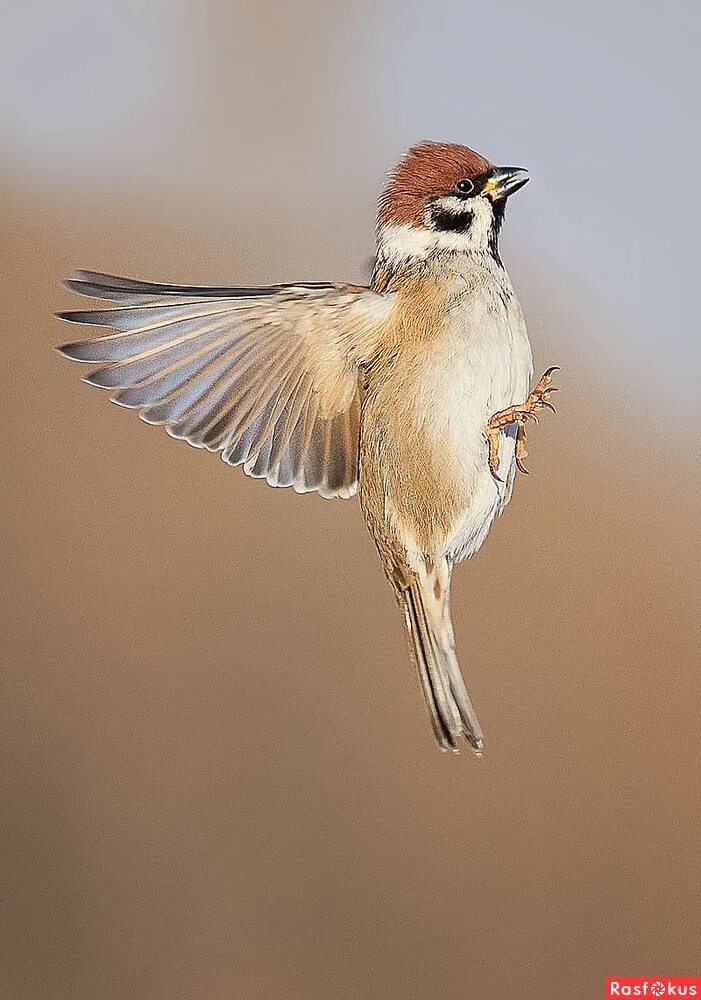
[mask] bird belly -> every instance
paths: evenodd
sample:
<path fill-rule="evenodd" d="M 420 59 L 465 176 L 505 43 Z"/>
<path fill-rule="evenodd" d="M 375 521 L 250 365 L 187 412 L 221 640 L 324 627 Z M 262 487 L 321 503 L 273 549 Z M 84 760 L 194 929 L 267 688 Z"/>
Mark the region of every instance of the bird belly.
<path fill-rule="evenodd" d="M 532 369 L 531 351 L 520 309 L 510 287 L 490 281 L 444 311 L 440 328 L 427 338 L 401 342 L 390 363 L 369 381 L 361 425 L 360 493 L 366 520 L 378 546 L 397 544 L 407 555 L 410 569 L 427 555 L 446 556 L 455 562 L 471 556 L 483 542 L 493 521 L 509 500 L 514 476 L 516 427 L 510 427 L 501 433 L 499 482 L 490 474 L 486 426 L 492 414 L 526 400 Z"/>
<path fill-rule="evenodd" d="M 391 399 L 384 391 L 371 395 L 363 422 L 366 436 L 366 463 L 376 469 L 372 479 L 380 479 L 383 498 L 382 520 L 409 553 L 433 552 L 459 561 L 472 555 L 483 542 L 493 521 L 508 501 L 513 483 L 515 428 L 509 428 L 501 434 L 499 484 L 489 471 L 486 425 L 493 413 L 526 399 L 531 371 L 531 354 L 525 330 L 513 331 L 503 323 L 493 328 L 484 323 L 468 340 L 460 331 L 450 332 L 422 351 L 421 363 L 408 367 L 401 379 L 391 379 Z"/>
<path fill-rule="evenodd" d="M 484 336 L 471 338 L 457 348 L 449 343 L 447 352 L 440 351 L 426 373 L 427 383 L 424 388 L 426 424 L 435 447 L 442 450 L 444 458 L 441 468 L 441 487 L 457 494 L 461 502 L 445 542 L 445 552 L 454 562 L 469 557 L 481 546 L 493 522 L 510 498 L 513 479 L 516 427 L 511 427 L 501 434 L 499 484 L 492 475 L 487 462 L 488 451 L 485 433 L 487 422 L 493 414 L 513 404 L 523 402 L 527 396 L 531 362 L 528 341 L 512 335 L 510 330 L 486 331 Z"/>

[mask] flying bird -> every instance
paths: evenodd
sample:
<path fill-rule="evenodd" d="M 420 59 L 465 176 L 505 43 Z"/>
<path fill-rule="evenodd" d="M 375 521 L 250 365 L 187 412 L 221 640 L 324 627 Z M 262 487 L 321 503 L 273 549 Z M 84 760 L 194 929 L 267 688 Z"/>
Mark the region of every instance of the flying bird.
<path fill-rule="evenodd" d="M 392 170 L 379 201 L 376 262 L 370 285 L 300 282 L 259 287 L 218 287 L 153 283 L 79 270 L 65 285 L 74 292 L 114 304 L 107 308 L 59 313 L 61 320 L 107 328 L 106 334 L 60 347 L 67 358 L 96 366 L 84 381 L 111 390 L 114 403 L 138 410 L 141 419 L 198 448 L 220 452 L 224 461 L 274 485 L 344 499 L 358 492 L 364 517 L 406 622 L 412 650 L 438 746 L 457 752 L 465 741 L 480 754 L 484 738 L 457 662 L 449 602 L 452 567 L 476 552 L 510 498 L 517 468 L 524 471 L 526 424 L 551 404 L 553 366 L 530 391 L 533 370 L 531 350 L 522 312 L 498 250 L 507 199 L 529 181 L 523 168 L 499 167 L 464 145 L 423 140 L 408 150 Z"/>

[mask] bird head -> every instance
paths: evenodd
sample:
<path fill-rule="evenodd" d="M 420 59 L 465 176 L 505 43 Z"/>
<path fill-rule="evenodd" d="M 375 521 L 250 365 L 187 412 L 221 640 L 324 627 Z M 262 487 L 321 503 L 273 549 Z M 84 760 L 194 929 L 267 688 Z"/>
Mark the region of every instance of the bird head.
<path fill-rule="evenodd" d="M 378 239 L 380 248 L 388 259 L 402 260 L 427 257 L 436 252 L 473 250 L 497 253 L 497 239 L 504 216 L 506 199 L 530 180 L 527 171 L 516 167 L 499 167 L 466 146 L 425 140 L 411 147 L 390 172 L 388 182 L 380 198 L 378 217 Z"/>

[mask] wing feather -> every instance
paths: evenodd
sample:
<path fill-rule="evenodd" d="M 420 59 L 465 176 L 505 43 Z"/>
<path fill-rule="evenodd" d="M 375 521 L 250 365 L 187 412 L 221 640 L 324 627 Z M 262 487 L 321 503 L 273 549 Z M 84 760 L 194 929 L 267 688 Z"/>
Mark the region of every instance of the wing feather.
<path fill-rule="evenodd" d="M 107 331 L 92 340 L 68 343 L 58 350 L 71 359 L 96 366 L 84 381 L 113 391 L 112 400 L 122 406 L 135 409 L 146 423 L 164 425 L 169 435 L 210 451 L 220 451 L 225 463 L 242 466 L 246 474 L 303 492 L 317 490 L 324 496 L 351 496 L 357 489 L 360 414 L 359 363 L 372 352 L 391 306 L 391 298 L 357 286 L 307 283 L 261 287 L 214 287 L 152 283 L 80 270 L 65 285 L 83 296 L 112 301 L 115 307 L 64 312 L 58 317 L 71 323 L 95 325 Z"/>

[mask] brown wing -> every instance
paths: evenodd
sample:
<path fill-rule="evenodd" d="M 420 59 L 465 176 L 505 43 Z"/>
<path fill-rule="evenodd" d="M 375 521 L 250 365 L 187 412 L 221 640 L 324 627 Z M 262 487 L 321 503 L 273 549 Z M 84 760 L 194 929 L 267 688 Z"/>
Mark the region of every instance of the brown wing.
<path fill-rule="evenodd" d="M 323 497 L 348 497 L 357 491 L 360 402 L 357 364 L 377 340 L 389 301 L 366 288 L 327 284 L 299 284 L 252 288 L 225 288 L 155 284 L 79 270 L 66 286 L 81 294 L 118 303 L 115 308 L 60 313 L 61 320 L 109 328 L 110 332 L 95 339 L 67 344 L 58 350 L 69 359 L 99 365 L 84 381 L 115 390 L 111 400 L 123 406 L 138 409 L 144 422 L 164 425 L 170 435 L 200 448 L 221 452 L 224 462 L 242 466 L 247 475 L 264 478 L 273 486 L 291 486 L 298 492 L 317 490 Z"/>

